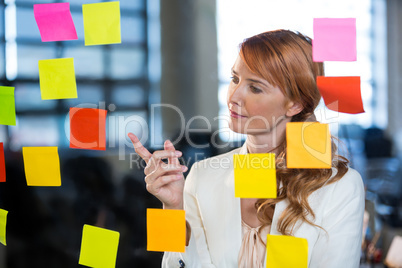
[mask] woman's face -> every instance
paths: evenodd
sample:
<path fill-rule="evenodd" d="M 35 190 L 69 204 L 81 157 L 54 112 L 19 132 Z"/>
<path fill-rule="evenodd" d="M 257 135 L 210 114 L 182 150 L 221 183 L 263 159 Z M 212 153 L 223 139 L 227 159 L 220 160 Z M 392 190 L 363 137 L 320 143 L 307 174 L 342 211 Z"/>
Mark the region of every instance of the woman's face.
<path fill-rule="evenodd" d="M 227 98 L 227 102 L 230 113 L 230 121 L 229 125 L 231 130 L 238 133 L 249 134 L 261 134 L 269 132 L 276 127 L 280 125 L 284 125 L 290 121 L 292 115 L 291 108 L 293 102 L 287 101 L 286 97 L 278 87 L 274 87 L 264 79 L 258 76 L 251 71 L 243 61 L 239 55 L 232 69 L 232 79 L 230 83 Z"/>

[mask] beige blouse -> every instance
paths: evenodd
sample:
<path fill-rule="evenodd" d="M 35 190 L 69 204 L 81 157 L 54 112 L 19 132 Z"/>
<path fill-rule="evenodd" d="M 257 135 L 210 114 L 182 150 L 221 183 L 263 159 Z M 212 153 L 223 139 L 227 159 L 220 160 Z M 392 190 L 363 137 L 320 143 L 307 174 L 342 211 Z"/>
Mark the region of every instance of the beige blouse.
<path fill-rule="evenodd" d="M 251 267 L 256 268 L 263 268 L 265 258 L 267 234 L 271 233 L 270 232 L 271 226 L 269 225 L 263 228 L 259 227 L 253 228 L 248 225 L 242 220 L 242 242 L 238 258 L 238 268 L 247 268 Z"/>

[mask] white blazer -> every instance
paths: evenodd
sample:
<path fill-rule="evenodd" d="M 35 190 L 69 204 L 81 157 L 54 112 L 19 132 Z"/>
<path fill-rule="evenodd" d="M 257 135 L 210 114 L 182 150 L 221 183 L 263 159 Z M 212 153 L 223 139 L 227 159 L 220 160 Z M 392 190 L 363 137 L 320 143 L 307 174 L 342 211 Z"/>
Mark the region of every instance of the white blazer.
<path fill-rule="evenodd" d="M 165 252 L 162 262 L 162 267 L 184 267 L 179 264 L 184 263 L 186 268 L 204 268 L 208 267 L 229 268 L 238 267 L 238 254 L 242 243 L 242 239 L 240 199 L 234 196 L 234 181 L 233 154 L 247 154 L 246 142 L 242 147 L 227 153 L 203 160 L 194 164 L 186 179 L 184 191 L 184 208 L 186 212 L 186 218 L 191 227 L 191 237 L 185 253 Z M 364 208 L 364 187 L 361 177 L 357 171 L 349 168 L 348 172 L 338 181 L 325 186 L 311 194 L 309 198 L 309 203 L 315 214 L 314 223 L 325 229 L 327 233 L 319 228 L 300 222 L 293 236 L 308 239 L 308 268 L 355 268 L 359 266 L 361 244 L 362 240 L 362 228 Z M 270 234 L 280 235 L 277 229 L 278 219 L 288 204 L 287 199 L 276 204 Z"/>

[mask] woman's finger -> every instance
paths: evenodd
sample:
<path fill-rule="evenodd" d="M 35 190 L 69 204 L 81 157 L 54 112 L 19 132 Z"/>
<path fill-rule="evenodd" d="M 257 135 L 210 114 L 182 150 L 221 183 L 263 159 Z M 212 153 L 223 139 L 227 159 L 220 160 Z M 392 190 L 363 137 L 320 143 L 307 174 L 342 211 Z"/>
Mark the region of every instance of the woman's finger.
<path fill-rule="evenodd" d="M 152 155 L 145 147 L 144 147 L 140 141 L 137 136 L 136 136 L 132 133 L 128 133 L 128 136 L 132 142 L 134 146 L 135 151 L 147 164 Z"/>
<path fill-rule="evenodd" d="M 181 152 L 179 151 L 172 151 L 162 150 L 158 150 L 153 153 L 151 157 L 147 163 L 147 165 L 144 170 L 145 174 L 147 175 L 155 171 L 160 165 L 164 164 L 162 160 L 163 159 L 167 159 L 170 157 L 177 157 L 181 156 Z"/>
<path fill-rule="evenodd" d="M 166 140 L 164 144 L 165 151 L 166 150 L 171 151 L 175 151 L 175 148 L 173 144 L 170 140 Z M 168 159 L 168 163 L 174 165 L 180 165 L 180 161 L 179 161 L 178 157 L 169 157 Z"/>
<path fill-rule="evenodd" d="M 166 185 L 170 183 L 178 180 L 183 179 L 183 177 L 182 173 L 174 173 L 176 174 L 172 174 L 164 176 L 159 177 L 155 182 L 151 184 L 147 184 L 146 188 L 148 192 L 149 192 L 152 194 L 157 195 L 159 191 L 159 189 Z"/>
<path fill-rule="evenodd" d="M 187 169 L 187 167 L 186 166 L 176 165 L 167 165 L 163 163 L 162 165 L 153 172 L 147 175 L 146 174 L 145 180 L 146 184 L 151 184 L 155 181 L 160 177 L 164 176 L 169 175 L 172 173 L 181 173 L 186 171 Z"/>

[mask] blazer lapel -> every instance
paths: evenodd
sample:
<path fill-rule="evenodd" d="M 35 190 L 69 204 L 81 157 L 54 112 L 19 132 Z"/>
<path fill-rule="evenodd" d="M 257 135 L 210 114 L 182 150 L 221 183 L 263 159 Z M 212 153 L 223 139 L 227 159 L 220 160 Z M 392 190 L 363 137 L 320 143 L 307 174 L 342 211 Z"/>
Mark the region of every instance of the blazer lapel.
<path fill-rule="evenodd" d="M 225 250 L 224 254 L 226 255 L 225 260 L 226 260 L 225 267 L 238 267 L 238 254 L 241 246 L 242 240 L 241 215 L 240 198 L 235 198 L 234 183 L 234 176 L 233 159 L 232 155 L 231 163 L 231 167 L 229 172 L 225 179 L 225 185 L 223 194 L 225 202 L 224 200 L 225 205 L 223 213 L 225 215 L 225 219 L 224 226 L 226 226 L 225 237 Z M 246 143 L 240 148 L 239 154 L 246 154 L 247 150 Z"/>

